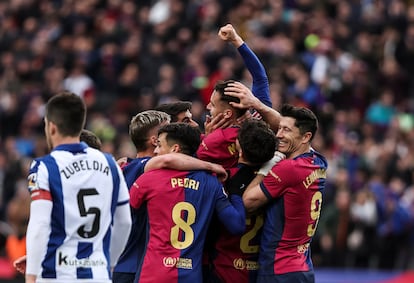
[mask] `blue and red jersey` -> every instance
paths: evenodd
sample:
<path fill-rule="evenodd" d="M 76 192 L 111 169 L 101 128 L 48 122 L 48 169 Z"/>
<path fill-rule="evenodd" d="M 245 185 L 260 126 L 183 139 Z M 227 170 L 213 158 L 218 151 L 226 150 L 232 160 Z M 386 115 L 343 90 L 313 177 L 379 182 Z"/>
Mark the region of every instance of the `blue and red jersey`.
<path fill-rule="evenodd" d="M 221 184 L 215 176 L 203 171 L 183 171 L 160 169 L 146 172 L 137 179 L 130 191 L 131 198 L 130 202 L 132 207 L 138 208 L 145 204 L 148 213 L 149 233 L 148 243 L 143 262 L 137 273 L 138 282 L 202 282 L 202 274 L 201 265 L 204 244 L 208 226 L 215 211 L 218 216 L 233 232 L 243 233 L 245 224 L 245 214 L 243 204 L 240 196 L 232 196 L 230 202 Z"/>
<path fill-rule="evenodd" d="M 212 132 L 203 139 L 197 151 L 197 157 L 202 160 L 216 163 L 221 165 L 227 169 L 236 167 L 238 160 L 238 154 L 235 143 L 239 127 L 230 127 L 223 129 L 217 129 Z M 263 65 L 253 51 L 249 48 L 247 44 L 244 43 L 237 49 L 244 61 L 246 67 L 252 75 L 252 92 L 261 102 L 270 107 L 272 106 L 268 78 Z"/>
<path fill-rule="evenodd" d="M 321 210 L 324 187 L 326 178 L 327 162 L 325 158 L 317 152 L 312 150 L 293 159 L 282 160 L 272 168 L 261 184 L 261 189 L 270 201 L 266 208 L 265 217 L 259 255 L 259 275 L 265 276 L 283 274 L 294 272 L 313 272 L 313 267 L 310 255 L 310 242 L 316 230 Z"/>
<path fill-rule="evenodd" d="M 213 131 L 202 140 L 196 154 L 199 159 L 219 164 L 227 169 L 231 168 L 236 167 L 238 160 L 239 155 L 236 146 L 236 141 L 238 133 L 239 127 L 235 126 L 231 127 L 222 129 L 217 129 Z"/>
<path fill-rule="evenodd" d="M 207 252 L 210 254 L 211 276 L 213 282 L 237 282 L 241 283 L 256 282 L 258 266 L 258 259 L 260 239 L 263 223 L 263 214 L 256 214 L 254 215 L 246 216 L 246 229 L 244 235 L 234 235 L 228 232 L 225 226 L 219 223 L 219 228 L 213 227 L 211 228 L 217 232 L 212 248 Z M 225 184 L 225 188 L 230 191 L 237 190 L 242 194 L 249 184 L 256 176 L 257 168 L 243 164 L 239 164 L 235 170 L 230 171 L 231 174 Z"/>
<path fill-rule="evenodd" d="M 147 214 L 147 212 L 144 207 L 140 209 L 135 209 L 131 208 L 132 225 L 130 234 L 126 246 L 114 268 L 114 272 L 131 273 L 136 273 L 138 267 L 141 262 L 146 245 Z M 144 157 L 142 158 L 128 159 L 127 163 L 121 167 L 128 189 L 130 189 L 137 178 L 144 173 L 144 168 L 150 157 Z"/>

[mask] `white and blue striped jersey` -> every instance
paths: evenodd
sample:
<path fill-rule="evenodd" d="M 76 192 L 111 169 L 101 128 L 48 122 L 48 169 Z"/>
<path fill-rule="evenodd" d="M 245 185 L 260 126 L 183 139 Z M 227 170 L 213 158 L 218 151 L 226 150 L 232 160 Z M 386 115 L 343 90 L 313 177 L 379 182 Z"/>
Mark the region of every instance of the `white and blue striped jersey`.
<path fill-rule="evenodd" d="M 84 142 L 76 144 L 67 144 L 56 147 L 50 154 L 33 161 L 28 178 L 28 186 L 32 199 L 30 219 L 27 234 L 27 274 L 37 275 L 37 282 L 72 282 L 76 281 L 95 282 L 111 282 L 111 264 L 114 265 L 116 260 L 111 252 L 119 256 L 127 240 L 131 222 L 129 208 L 129 193 L 122 172 L 112 156 L 89 147 Z M 115 239 L 120 247 L 114 248 Z"/>

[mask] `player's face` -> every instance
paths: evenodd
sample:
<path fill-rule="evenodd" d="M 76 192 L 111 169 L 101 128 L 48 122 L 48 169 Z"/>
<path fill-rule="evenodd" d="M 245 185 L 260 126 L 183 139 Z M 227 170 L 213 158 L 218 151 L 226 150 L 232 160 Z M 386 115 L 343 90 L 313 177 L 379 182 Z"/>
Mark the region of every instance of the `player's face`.
<path fill-rule="evenodd" d="M 296 119 L 289 117 L 281 117 L 278 130 L 276 135 L 279 140 L 278 150 L 286 155 L 287 159 L 292 153 L 297 152 L 301 145 L 305 143 L 303 135 L 300 134 L 299 128 L 295 126 Z"/>
<path fill-rule="evenodd" d="M 193 127 L 197 127 L 199 126 L 197 122 L 195 122 L 192 118 L 192 113 L 188 110 L 182 112 L 177 115 L 177 122 L 185 123 L 189 124 Z"/>
<path fill-rule="evenodd" d="M 166 154 L 171 152 L 172 150 L 171 146 L 169 146 L 166 139 L 167 133 L 161 133 L 158 137 L 157 141 L 157 145 L 155 149 L 154 150 L 154 154 L 157 155 L 161 155 Z"/>
<path fill-rule="evenodd" d="M 224 113 L 224 109 L 223 104 L 220 100 L 220 95 L 217 91 L 213 91 L 212 95 L 211 96 L 209 104 L 208 103 L 207 108 L 210 112 L 210 115 L 213 119 L 217 114 L 221 113 Z"/>

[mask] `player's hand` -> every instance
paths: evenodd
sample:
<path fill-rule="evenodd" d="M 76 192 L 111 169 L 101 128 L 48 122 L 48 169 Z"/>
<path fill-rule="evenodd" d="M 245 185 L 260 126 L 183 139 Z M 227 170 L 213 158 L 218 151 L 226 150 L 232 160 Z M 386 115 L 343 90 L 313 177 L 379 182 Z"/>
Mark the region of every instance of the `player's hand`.
<path fill-rule="evenodd" d="M 243 40 L 242 39 L 237 33 L 234 28 L 231 24 L 227 24 L 219 29 L 218 35 L 223 41 L 227 41 L 232 43 L 233 44 L 237 47 L 238 47 L 243 44 Z"/>
<path fill-rule="evenodd" d="M 23 274 L 25 274 L 26 268 L 26 255 L 23 256 L 15 260 L 13 263 L 14 268 L 19 272 Z"/>
<path fill-rule="evenodd" d="M 228 175 L 227 171 L 225 170 L 223 166 L 218 164 L 212 163 L 212 166 L 211 171 L 216 175 L 220 182 L 224 183 L 227 179 Z"/>
<path fill-rule="evenodd" d="M 229 118 L 224 117 L 224 115 L 223 113 L 219 113 L 214 118 L 210 118 L 212 117 L 208 115 L 207 114 L 205 124 L 204 122 L 205 135 L 207 135 L 209 134 L 216 129 L 221 128 L 226 128 L 230 126 L 231 126 L 232 122 Z"/>
<path fill-rule="evenodd" d="M 278 163 L 286 158 L 285 154 L 282 153 L 278 151 L 275 151 L 274 156 L 273 158 L 263 164 L 259 170 L 257 174 L 264 175 L 262 176 L 267 176 L 270 170 Z"/>
<path fill-rule="evenodd" d="M 228 84 L 228 85 L 224 90 L 224 94 L 239 98 L 240 102 L 239 103 L 235 102 L 229 102 L 230 105 L 236 108 L 246 109 L 255 108 L 261 102 L 258 98 L 254 96 L 250 89 L 243 84 L 239 82 L 233 82 Z"/>
<path fill-rule="evenodd" d="M 126 163 L 127 163 L 128 158 L 126 157 L 122 157 L 117 160 L 117 164 L 121 167 Z"/>

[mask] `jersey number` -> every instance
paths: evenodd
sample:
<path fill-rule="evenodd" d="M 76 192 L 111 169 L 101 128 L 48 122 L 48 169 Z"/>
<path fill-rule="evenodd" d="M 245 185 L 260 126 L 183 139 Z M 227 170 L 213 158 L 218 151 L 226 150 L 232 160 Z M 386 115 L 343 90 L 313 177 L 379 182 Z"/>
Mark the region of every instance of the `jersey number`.
<path fill-rule="evenodd" d="M 254 218 L 256 219 L 254 225 L 251 230 L 250 230 L 243 235 L 240 240 L 240 250 L 244 253 L 248 253 L 246 254 L 253 253 L 257 253 L 259 250 L 259 245 L 249 245 L 250 241 L 256 236 L 259 230 L 263 225 L 263 215 L 259 215 Z M 248 217 L 250 218 L 246 218 L 246 225 L 250 225 L 252 221 L 252 218 Z"/>
<path fill-rule="evenodd" d="M 311 202 L 311 209 L 310 213 L 311 219 L 316 222 L 308 225 L 307 234 L 311 238 L 314 234 L 318 223 L 321 210 L 322 202 L 322 193 L 318 190 L 313 196 Z"/>
<path fill-rule="evenodd" d="M 95 207 L 90 207 L 86 211 L 85 204 L 85 197 L 89 196 L 98 195 L 97 189 L 93 188 L 89 188 L 87 189 L 82 189 L 78 192 L 77 196 L 77 200 L 80 214 L 80 216 L 85 217 L 89 215 L 94 215 L 92 226 L 90 230 L 86 230 L 84 225 L 80 226 L 77 231 L 80 237 L 85 238 L 91 238 L 95 236 L 96 236 L 99 231 L 100 225 L 100 213 L 101 215 L 99 208 Z"/>
<path fill-rule="evenodd" d="M 191 203 L 185 202 L 178 202 L 174 207 L 172 211 L 172 219 L 175 224 L 171 229 L 170 236 L 171 245 L 177 249 L 184 249 L 190 246 L 194 240 L 194 232 L 190 226 L 195 222 L 196 216 L 196 211 L 194 207 Z M 184 235 L 182 238 L 181 230 Z"/>

